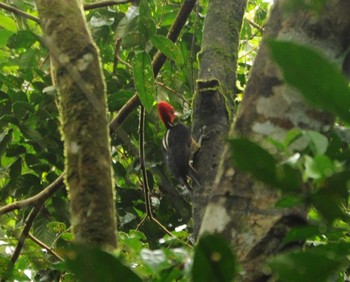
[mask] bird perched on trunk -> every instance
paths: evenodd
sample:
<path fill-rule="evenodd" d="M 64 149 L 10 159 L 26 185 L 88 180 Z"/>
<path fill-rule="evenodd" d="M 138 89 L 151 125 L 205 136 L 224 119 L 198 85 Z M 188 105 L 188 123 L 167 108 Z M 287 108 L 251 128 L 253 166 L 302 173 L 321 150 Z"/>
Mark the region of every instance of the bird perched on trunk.
<path fill-rule="evenodd" d="M 181 123 L 174 123 L 175 117 L 175 111 L 173 106 L 166 102 L 162 101 L 157 104 L 159 116 L 161 120 L 167 129 L 166 133 L 163 139 L 162 145 L 162 149 L 166 165 L 173 176 L 182 180 L 186 187 L 190 190 L 192 189 L 188 182 L 188 176 L 195 182 L 198 184 L 196 177 L 196 172 L 190 163 L 191 156 L 193 156 L 193 153 L 199 149 L 200 145 L 193 140 L 190 129 Z"/>

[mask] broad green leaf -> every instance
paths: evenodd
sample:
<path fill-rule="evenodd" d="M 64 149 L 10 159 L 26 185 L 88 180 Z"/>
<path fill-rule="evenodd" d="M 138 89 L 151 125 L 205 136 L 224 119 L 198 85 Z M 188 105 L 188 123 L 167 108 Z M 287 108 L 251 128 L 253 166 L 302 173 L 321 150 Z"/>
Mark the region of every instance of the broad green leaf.
<path fill-rule="evenodd" d="M 280 188 L 282 191 L 289 192 L 298 192 L 301 190 L 299 190 L 302 186 L 302 176 L 299 170 L 295 168 L 294 168 L 288 164 L 285 164 L 277 166 L 276 173 L 276 187 Z"/>
<path fill-rule="evenodd" d="M 13 112 L 16 118 L 20 120 L 25 117 L 25 115 L 29 112 L 27 111 L 34 112 L 34 108 L 26 101 L 16 101 L 12 104 L 13 108 Z"/>
<path fill-rule="evenodd" d="M 320 133 L 315 131 L 311 131 L 311 130 L 305 132 L 305 136 L 307 136 L 310 140 L 310 146 L 312 150 L 315 155 L 321 155 L 325 153 L 327 149 L 328 145 L 328 141 L 327 137 Z"/>
<path fill-rule="evenodd" d="M 121 281 L 136 282 L 141 282 L 142 280 L 129 268 L 123 265 L 120 260 L 111 254 L 98 249 L 80 246 L 75 246 L 66 252 L 66 260 L 63 267 L 74 273 L 79 281 L 100 282 L 100 281 L 109 282 Z"/>
<path fill-rule="evenodd" d="M 10 177 L 12 180 L 15 179 L 21 174 L 22 170 L 22 160 L 23 159 L 19 158 L 13 162 L 10 166 L 10 171 L 9 173 Z"/>
<path fill-rule="evenodd" d="M 252 173 L 253 176 L 262 181 L 266 183 L 274 184 L 276 179 L 276 162 L 272 155 L 264 149 L 255 143 L 243 138 L 238 139 L 230 140 L 231 145 L 232 157 L 235 165 L 238 169 Z"/>
<path fill-rule="evenodd" d="M 4 154 L 9 144 L 11 143 L 13 130 L 11 129 L 7 130 L 9 131 L 4 131 L 1 133 L 0 134 L 0 157 Z"/>
<path fill-rule="evenodd" d="M 13 33 L 5 29 L 0 29 L 0 48 L 2 48 L 6 46 L 8 40 L 11 36 Z"/>
<path fill-rule="evenodd" d="M 154 97 L 155 97 L 154 76 L 150 58 L 148 53 L 142 51 L 135 54 L 132 64 L 133 68 L 134 82 L 139 97 L 142 104 L 148 112 L 150 110 L 155 100 Z"/>
<path fill-rule="evenodd" d="M 318 155 L 313 158 L 309 157 L 310 156 L 305 156 L 305 172 L 304 170 L 305 175 L 309 178 L 316 179 L 322 178 L 329 177 L 333 174 L 335 170 L 335 166 L 331 159 L 324 155 Z"/>
<path fill-rule="evenodd" d="M 140 17 L 141 18 L 152 18 L 152 17 L 151 9 L 150 8 L 147 0 L 141 0 L 139 5 Z"/>
<path fill-rule="evenodd" d="M 31 47 L 38 39 L 37 35 L 36 35 L 32 32 L 28 30 L 21 30 L 14 34 L 9 38 L 7 46 L 12 49 L 25 48 L 27 49 Z"/>
<path fill-rule="evenodd" d="M 349 195 L 347 182 L 349 184 L 350 176 L 350 171 L 343 171 L 345 172 L 338 173 L 327 179 L 318 191 L 311 197 L 311 201 L 314 206 L 327 222 L 330 223 L 337 219 L 349 220 L 348 216 L 345 212 L 342 207 L 344 203 L 346 203 Z"/>
<path fill-rule="evenodd" d="M 143 48 L 144 49 L 147 43 L 152 37 L 156 32 L 156 26 L 154 20 L 151 18 L 140 18 L 138 23 L 139 29 L 139 33 L 141 40 L 141 48 Z"/>
<path fill-rule="evenodd" d="M 236 271 L 236 261 L 231 249 L 229 245 L 223 238 L 218 235 L 203 235 L 200 239 L 196 247 L 193 260 L 192 275 L 192 282 L 232 282 Z"/>
<path fill-rule="evenodd" d="M 124 17 L 120 20 L 116 29 L 115 34 L 116 38 L 124 38 L 125 35 L 129 32 L 137 29 L 137 25 L 139 13 L 139 8 L 136 6 L 130 6 L 127 12 Z"/>
<path fill-rule="evenodd" d="M 153 46 L 159 50 L 165 55 L 169 58 L 175 61 L 175 62 L 179 64 L 183 64 L 184 60 L 182 54 L 180 50 L 172 41 L 165 37 L 161 35 L 154 35 L 151 39 Z"/>
<path fill-rule="evenodd" d="M 294 251 L 274 257 L 269 263 L 270 266 L 274 274 L 278 277 L 278 281 L 299 282 L 305 282 L 316 281 L 320 282 L 331 281 L 336 281 L 330 278 L 334 275 L 348 264 L 348 258 L 350 251 L 350 243 L 329 243 L 326 245 L 321 245 L 313 247 L 305 251 Z"/>
<path fill-rule="evenodd" d="M 1 13 L 0 14 L 0 26 L 1 26 L 5 29 L 11 32 L 16 33 L 17 31 L 17 25 L 15 21 L 9 16 L 7 14 L 7 16 Z"/>
<path fill-rule="evenodd" d="M 285 244 L 295 241 L 304 241 L 308 239 L 310 239 L 316 236 L 320 235 L 321 231 L 319 226 L 312 225 L 308 225 L 306 226 L 301 226 L 292 228 L 287 234 L 283 240 Z"/>
<path fill-rule="evenodd" d="M 281 41 L 269 41 L 268 43 L 273 58 L 283 71 L 284 77 L 287 83 L 299 90 L 304 97 L 313 104 L 325 110 L 337 115 L 346 122 L 350 123 L 350 92 L 347 81 L 341 72 L 335 65 L 330 62 L 316 51 L 308 47 L 289 42 Z"/>

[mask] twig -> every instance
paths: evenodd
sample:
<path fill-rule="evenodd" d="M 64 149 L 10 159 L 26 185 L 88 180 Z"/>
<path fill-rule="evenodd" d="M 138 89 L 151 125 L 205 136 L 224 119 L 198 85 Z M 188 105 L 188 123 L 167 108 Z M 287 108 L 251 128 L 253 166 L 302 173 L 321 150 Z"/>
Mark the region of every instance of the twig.
<path fill-rule="evenodd" d="M 264 27 L 263 27 L 259 25 L 253 21 L 247 18 L 244 19 L 252 26 L 257 29 L 262 33 L 264 32 Z"/>
<path fill-rule="evenodd" d="M 39 24 L 40 23 L 40 19 L 36 17 L 24 12 L 21 10 L 11 6 L 4 3 L 0 3 L 0 8 L 4 8 L 3 9 L 11 12 L 22 17 L 32 20 Z"/>
<path fill-rule="evenodd" d="M 48 254 L 49 253 L 58 260 L 61 261 L 63 261 L 63 258 L 48 246 L 33 235 L 30 233 L 28 233 L 28 238 L 30 239 L 35 243 L 46 250 L 47 250 Z"/>
<path fill-rule="evenodd" d="M 145 114 L 145 109 L 142 105 L 140 110 L 139 129 L 139 145 L 140 163 L 140 167 L 142 172 L 143 180 L 143 187 L 145 202 L 146 212 L 147 216 L 142 220 L 139 226 L 145 221 L 146 217 L 148 217 L 151 221 L 155 223 L 167 234 L 172 237 L 176 237 L 154 217 L 152 212 L 150 198 L 150 191 L 148 182 L 148 178 L 145 163 L 144 142 L 144 136 Z"/>
<path fill-rule="evenodd" d="M 14 210 L 19 209 L 30 206 L 34 206 L 38 204 L 39 202 L 43 202 L 53 195 L 54 193 L 62 187 L 64 187 L 63 180 L 63 174 L 61 174 L 56 180 L 43 190 L 37 194 L 29 198 L 19 201 L 13 203 L 8 205 L 1 208 L 0 209 L 0 216 L 4 214 Z"/>
<path fill-rule="evenodd" d="M 174 42 L 178 39 L 179 35 L 187 20 L 197 0 L 189 0 L 184 2 L 176 18 L 166 37 Z M 136 107 L 140 105 L 139 97 L 135 94 L 119 111 L 117 115 L 111 122 L 111 128 L 117 130 L 123 123 L 129 115 Z M 153 68 L 154 76 L 155 78 L 157 76 L 166 59 L 166 56 L 158 51 L 153 60 L 152 64 Z"/>
<path fill-rule="evenodd" d="M 7 11 L 11 12 L 24 18 L 26 18 L 34 21 L 39 24 L 40 24 L 40 19 L 19 9 L 4 3 L 0 3 L 0 8 L 2 8 Z M 84 10 L 89 10 L 99 8 L 116 5 L 122 4 L 131 3 L 134 1 L 132 0 L 123 0 L 121 1 L 103 1 L 91 4 L 85 4 L 84 6 Z"/>
<path fill-rule="evenodd" d="M 35 219 L 41 210 L 43 203 L 41 203 L 33 208 L 27 217 L 25 221 L 25 225 L 19 237 L 17 245 L 11 258 L 8 267 L 9 274 L 11 270 L 18 259 L 27 237 Z M 1 282 L 6 281 L 6 278 L 2 278 Z"/>
<path fill-rule="evenodd" d="M 85 4 L 84 6 L 84 10 L 89 10 L 99 8 L 110 6 L 122 4 L 131 3 L 134 1 L 132 0 L 126 0 L 122 1 L 103 1 L 95 3 L 89 4 Z"/>

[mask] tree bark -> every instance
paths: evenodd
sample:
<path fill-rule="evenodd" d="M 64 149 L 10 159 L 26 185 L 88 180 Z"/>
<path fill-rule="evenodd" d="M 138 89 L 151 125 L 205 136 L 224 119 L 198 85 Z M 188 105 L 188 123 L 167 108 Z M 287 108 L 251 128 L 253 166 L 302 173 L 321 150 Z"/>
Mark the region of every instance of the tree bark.
<path fill-rule="evenodd" d="M 235 96 L 236 67 L 239 41 L 239 36 L 246 4 L 246 0 L 233 1 L 213 0 L 209 2 L 208 11 L 204 22 L 203 37 L 200 55 L 200 67 L 199 76 L 197 82 L 197 92 L 194 99 L 193 122 L 193 130 L 194 134 L 198 139 L 201 134 L 209 134 L 202 143 L 202 147 L 195 157 L 195 167 L 198 172 L 201 187 L 195 187 L 192 197 L 193 206 L 194 228 L 194 232 L 197 236 L 202 221 L 204 210 L 210 194 L 217 171 L 218 166 L 233 114 L 233 103 Z"/>
<path fill-rule="evenodd" d="M 76 242 L 105 248 L 116 247 L 116 227 L 115 200 L 113 188 L 109 133 L 108 128 L 105 86 L 102 74 L 98 51 L 87 28 L 81 0 L 58 0 L 50 1 L 36 0 L 44 35 L 44 41 L 48 47 L 55 66 L 57 83 L 60 96 L 61 131 L 64 142 L 64 151 L 66 160 L 65 167 L 65 181 L 68 188 L 70 202 L 71 222 Z"/>
<path fill-rule="evenodd" d="M 240 279 L 244 281 L 267 281 L 269 273 L 264 271 L 265 262 L 274 254 L 284 248 L 283 239 L 285 235 L 291 227 L 305 223 L 306 217 L 306 208 L 280 209 L 273 208 L 279 197 L 278 192 L 255 180 L 248 174 L 235 170 L 232 166 L 230 148 L 226 145 L 210 201 L 206 209 L 200 233 L 209 232 L 221 234 L 231 242 L 236 251 L 237 257 L 243 269 Z M 298 92 L 285 84 L 282 79 L 281 73 L 271 59 L 264 42 L 257 55 L 238 115 L 235 123 L 230 130 L 230 137 L 236 137 L 243 136 L 256 142 L 272 153 L 274 152 L 272 146 L 266 140 L 270 137 L 282 141 L 289 130 L 293 128 L 308 129 L 326 133 L 332 126 L 335 119 L 330 115 L 307 104 Z M 315 47 L 329 59 L 334 62 L 348 48 L 350 41 L 350 18 L 348 14 L 350 10 L 350 1 L 346 0 L 329 0 L 319 15 L 309 10 L 295 10 L 287 14 L 281 5 L 287 1 L 277 1 L 272 10 L 264 38 L 275 38 L 285 40 L 290 40 Z"/>

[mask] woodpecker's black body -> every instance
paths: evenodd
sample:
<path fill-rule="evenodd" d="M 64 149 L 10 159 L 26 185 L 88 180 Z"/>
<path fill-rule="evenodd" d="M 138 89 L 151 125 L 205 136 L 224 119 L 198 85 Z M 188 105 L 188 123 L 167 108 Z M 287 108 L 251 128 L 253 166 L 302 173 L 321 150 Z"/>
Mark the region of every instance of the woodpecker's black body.
<path fill-rule="evenodd" d="M 191 146 L 192 139 L 190 130 L 186 126 L 181 123 L 178 123 L 167 129 L 166 135 L 163 139 L 162 148 L 165 161 L 168 168 L 174 177 L 183 179 L 181 180 L 187 181 L 187 177 L 189 170 L 189 162 Z"/>
<path fill-rule="evenodd" d="M 188 189 L 192 189 L 188 183 L 187 178 L 189 176 L 198 183 L 195 178 L 195 172 L 189 163 L 191 154 L 192 138 L 190 129 L 183 124 L 179 123 L 174 124 L 175 114 L 174 108 L 169 104 L 165 102 L 158 102 L 158 109 L 160 117 L 167 129 L 166 135 L 164 136 L 162 144 L 162 149 L 165 161 L 168 168 L 172 175 L 177 179 L 181 179 Z"/>

